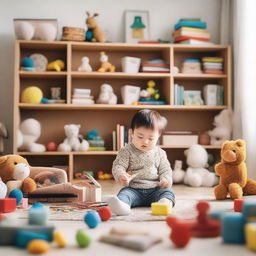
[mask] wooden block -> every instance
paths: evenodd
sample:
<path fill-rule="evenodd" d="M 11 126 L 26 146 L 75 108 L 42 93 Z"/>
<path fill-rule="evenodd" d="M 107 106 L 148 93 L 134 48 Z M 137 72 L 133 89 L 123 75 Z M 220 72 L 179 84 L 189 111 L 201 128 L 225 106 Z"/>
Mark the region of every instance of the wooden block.
<path fill-rule="evenodd" d="M 169 215 L 171 213 L 172 207 L 169 205 L 161 203 L 155 202 L 156 203 L 152 203 L 151 206 L 152 215 Z"/>
<path fill-rule="evenodd" d="M 254 223 L 249 223 L 251 224 L 246 224 L 245 227 L 245 234 L 246 244 L 247 248 L 251 250 L 256 251 L 256 224 Z"/>
<path fill-rule="evenodd" d="M 235 199 L 234 202 L 234 211 L 237 212 L 242 212 L 243 203 L 243 199 Z"/>
<path fill-rule="evenodd" d="M 16 198 L 3 198 L 5 199 L 0 199 L 0 213 L 5 213 L 12 212 L 16 210 Z"/>

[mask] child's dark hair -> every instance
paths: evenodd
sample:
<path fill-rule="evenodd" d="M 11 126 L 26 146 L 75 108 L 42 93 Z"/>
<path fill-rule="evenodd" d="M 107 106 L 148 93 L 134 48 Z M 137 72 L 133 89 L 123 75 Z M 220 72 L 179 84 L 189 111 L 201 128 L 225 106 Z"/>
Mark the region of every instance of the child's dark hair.
<path fill-rule="evenodd" d="M 166 118 L 162 116 L 157 112 L 153 110 L 145 109 L 141 110 L 139 110 L 133 117 L 131 123 L 131 128 L 133 132 L 135 128 L 143 127 L 155 130 L 158 130 L 161 135 L 162 132 L 165 128 L 167 124 L 167 122 Z"/>

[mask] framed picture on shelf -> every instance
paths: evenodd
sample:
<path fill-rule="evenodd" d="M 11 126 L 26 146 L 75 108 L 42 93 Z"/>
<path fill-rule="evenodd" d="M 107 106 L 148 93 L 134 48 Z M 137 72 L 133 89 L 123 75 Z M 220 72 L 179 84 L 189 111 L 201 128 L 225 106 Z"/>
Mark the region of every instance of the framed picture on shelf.
<path fill-rule="evenodd" d="M 130 43 L 136 43 L 140 41 L 145 41 L 149 40 L 149 33 L 150 29 L 149 24 L 149 12 L 147 11 L 134 11 L 129 10 L 125 11 L 125 42 Z"/>

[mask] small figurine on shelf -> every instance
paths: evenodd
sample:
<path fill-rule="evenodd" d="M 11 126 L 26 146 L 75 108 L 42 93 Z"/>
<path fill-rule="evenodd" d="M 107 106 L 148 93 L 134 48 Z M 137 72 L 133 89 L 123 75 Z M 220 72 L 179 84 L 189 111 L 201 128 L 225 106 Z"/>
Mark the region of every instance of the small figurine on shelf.
<path fill-rule="evenodd" d="M 88 16 L 86 20 L 86 24 L 88 29 L 85 35 L 86 35 L 86 41 L 99 42 L 104 42 L 106 41 L 106 37 L 104 32 L 98 25 L 96 18 L 99 14 L 95 13 L 91 17 L 89 12 L 86 12 L 87 16 Z"/>
<path fill-rule="evenodd" d="M 21 68 L 22 70 L 31 71 L 35 71 L 35 64 L 32 58 L 28 57 L 27 57 L 23 58 L 23 59 L 21 63 Z"/>
<path fill-rule="evenodd" d="M 89 63 L 89 58 L 87 56 L 83 56 L 85 57 L 82 57 L 81 62 L 82 62 L 78 69 L 78 71 L 92 72 L 92 68 Z"/>
<path fill-rule="evenodd" d="M 58 72 L 59 72 L 65 68 L 65 64 L 64 61 L 60 60 L 56 60 L 54 61 L 53 61 L 49 63 L 48 62 L 47 69 L 48 70 L 54 70 Z"/>
<path fill-rule="evenodd" d="M 89 143 L 90 147 L 89 146 L 89 151 L 97 151 L 95 150 L 103 151 L 107 149 L 104 146 L 104 139 L 100 136 L 98 131 L 96 130 L 91 130 L 87 133 L 86 138 L 86 139 Z"/>
<path fill-rule="evenodd" d="M 98 98 L 97 101 L 98 104 L 108 104 L 113 105 L 117 104 L 117 97 L 114 93 L 112 86 L 108 84 L 102 84 L 100 89 L 100 93 Z"/>
<path fill-rule="evenodd" d="M 156 82 L 153 80 L 149 80 L 147 83 L 147 88 L 142 90 L 141 90 L 140 94 L 140 98 L 138 104 L 152 104 L 152 105 L 167 104 L 163 101 L 159 100 L 160 96 L 159 90 L 155 88 L 156 86 Z"/>
<path fill-rule="evenodd" d="M 108 60 L 108 55 L 105 54 L 105 52 L 100 52 L 100 56 L 101 66 L 98 70 L 98 72 L 115 72 L 115 66 L 111 64 Z"/>

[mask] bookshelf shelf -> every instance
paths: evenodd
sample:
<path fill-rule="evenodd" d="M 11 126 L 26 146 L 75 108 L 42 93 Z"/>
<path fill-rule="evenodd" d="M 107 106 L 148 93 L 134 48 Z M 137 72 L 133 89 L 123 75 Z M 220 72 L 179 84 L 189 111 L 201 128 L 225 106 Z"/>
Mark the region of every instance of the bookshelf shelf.
<path fill-rule="evenodd" d="M 113 148 L 112 132 L 116 130 L 117 124 L 129 126 L 131 118 L 137 110 L 148 108 L 157 110 L 169 120 L 167 130 L 180 131 L 188 130 L 202 132 L 212 129 L 214 116 L 224 109 L 230 109 L 232 105 L 231 70 L 231 51 L 229 46 L 221 45 L 210 46 L 165 44 L 145 44 L 69 42 L 59 41 L 52 42 L 40 41 L 30 41 L 16 40 L 15 52 L 14 93 L 14 119 L 13 152 L 25 156 L 31 165 L 38 166 L 67 166 L 69 181 L 77 181 L 74 177 L 75 173 L 85 169 L 95 171 L 101 170 L 109 172 L 117 153 Z M 46 152 L 40 153 L 20 152 L 17 147 L 17 130 L 19 122 L 27 118 L 34 118 L 40 121 L 42 128 L 42 134 L 37 143 L 47 144 L 50 140 L 59 144 L 65 139 L 64 128 L 65 124 L 73 123 L 81 125 L 80 133 L 84 135 L 92 129 L 97 129 L 99 133 L 105 140 L 106 151 L 68 152 Z M 174 88 L 176 83 L 181 83 L 189 90 L 201 90 L 205 84 L 221 84 L 224 89 L 224 105 L 214 106 L 187 106 L 174 104 Z M 139 86 L 142 90 L 146 88 L 148 80 L 154 80 L 162 98 L 167 105 L 122 105 L 121 90 L 122 86 L 127 85 Z M 177 66 L 181 70 L 182 61 L 187 58 L 201 58 L 205 56 L 224 57 L 224 73 L 220 75 L 210 74 L 172 74 L 173 67 Z M 96 100 L 99 94 L 100 86 L 104 83 L 110 84 L 118 98 L 118 105 L 97 104 L 89 105 L 77 105 L 71 104 L 73 88 L 91 89 L 91 94 Z M 154 59 L 161 59 L 170 64 L 170 73 L 123 73 L 121 65 L 121 57 L 130 56 L 141 58 L 141 63 Z M 66 103 L 56 104 L 28 104 L 20 102 L 20 95 L 23 89 L 31 85 L 39 86 L 46 98 L 50 96 L 50 88 L 54 86 L 61 86 L 62 96 Z M 23 58 L 35 53 L 43 53 L 49 61 L 61 59 L 65 62 L 65 69 L 60 72 L 51 71 L 37 72 L 20 70 L 20 64 Z M 188 145 L 176 147 L 160 146 L 165 149 L 172 166 L 177 158 L 185 161 L 184 152 Z M 103 73 L 95 71 L 100 67 L 100 51 L 105 51 L 109 57 L 109 61 L 116 66 L 116 73 Z M 89 57 L 93 72 L 87 73 L 77 71 L 83 56 Z M 208 145 L 203 146 L 217 157 L 220 147 Z"/>

